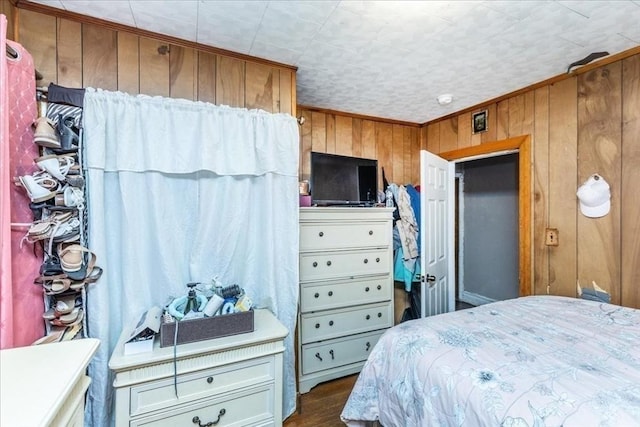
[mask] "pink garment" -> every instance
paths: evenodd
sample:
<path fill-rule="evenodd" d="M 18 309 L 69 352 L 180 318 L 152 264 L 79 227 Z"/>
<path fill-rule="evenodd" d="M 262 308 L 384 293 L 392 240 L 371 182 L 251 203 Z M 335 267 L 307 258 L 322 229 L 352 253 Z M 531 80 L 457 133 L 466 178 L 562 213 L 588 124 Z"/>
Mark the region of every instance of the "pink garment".
<path fill-rule="evenodd" d="M 2 55 L 0 81 L 1 140 L 0 145 L 1 172 L 0 181 L 1 244 L 0 285 L 0 348 L 6 348 L 29 345 L 38 338 L 44 335 L 44 323 L 41 315 L 44 309 L 42 289 L 32 283 L 39 274 L 39 269 L 42 262 L 42 254 L 31 244 L 26 243 L 20 248 L 20 242 L 26 231 L 24 227 L 11 228 L 11 223 L 31 223 L 33 218 L 29 205 L 30 200 L 23 189 L 18 188 L 12 184 L 13 177 L 31 174 L 37 169 L 32 160 L 40 155 L 37 145 L 33 143 L 33 130 L 32 125 L 37 116 L 37 107 L 35 97 L 35 71 L 31 55 L 18 43 L 6 40 L 6 17 L 2 15 L 0 21 Z M 8 58 L 4 53 L 5 43 L 11 46 L 19 54 L 17 59 Z"/>

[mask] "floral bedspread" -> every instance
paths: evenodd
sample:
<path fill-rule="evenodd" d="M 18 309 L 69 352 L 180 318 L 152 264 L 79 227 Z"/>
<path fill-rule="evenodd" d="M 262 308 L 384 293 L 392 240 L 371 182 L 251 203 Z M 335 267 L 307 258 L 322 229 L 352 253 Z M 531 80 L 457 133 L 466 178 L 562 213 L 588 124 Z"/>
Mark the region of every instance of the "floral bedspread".
<path fill-rule="evenodd" d="M 547 426 L 581 427 L 592 426 L 640 426 L 640 310 L 580 299 L 552 296 L 530 296 L 403 323 L 387 331 L 374 348 L 362 370 L 341 415 L 346 425 L 365 425 L 364 421 L 379 420 L 384 427 L 401 426 L 502 426 L 506 427 Z"/>

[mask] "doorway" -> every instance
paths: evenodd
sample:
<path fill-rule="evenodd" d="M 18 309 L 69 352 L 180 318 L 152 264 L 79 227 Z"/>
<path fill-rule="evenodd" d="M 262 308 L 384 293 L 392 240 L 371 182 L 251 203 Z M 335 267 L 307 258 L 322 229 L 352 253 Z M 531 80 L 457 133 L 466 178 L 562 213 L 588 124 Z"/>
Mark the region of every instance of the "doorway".
<path fill-rule="evenodd" d="M 518 297 L 519 292 L 518 279 L 518 173 L 519 153 L 512 153 L 503 155 L 456 162 L 455 210 L 456 290 L 456 307 L 460 306 L 460 302 L 476 306 L 492 302 Z"/>
<path fill-rule="evenodd" d="M 517 296 L 526 296 L 532 294 L 532 249 L 531 192 L 531 139 L 529 135 L 525 135 L 451 151 L 439 154 L 442 158 L 455 163 L 514 153 L 518 153 L 518 172 L 517 176 L 518 186 L 518 276 L 518 291 Z M 452 280 L 450 286 L 452 297 L 455 293 L 455 280 Z M 453 303 L 449 308 L 453 310 Z"/>

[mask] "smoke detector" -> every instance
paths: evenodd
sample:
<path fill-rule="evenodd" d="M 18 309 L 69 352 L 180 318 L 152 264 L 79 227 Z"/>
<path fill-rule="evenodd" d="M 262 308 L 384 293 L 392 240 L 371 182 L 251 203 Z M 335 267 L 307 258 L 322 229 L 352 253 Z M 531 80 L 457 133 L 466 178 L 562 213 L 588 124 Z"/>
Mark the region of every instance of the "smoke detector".
<path fill-rule="evenodd" d="M 453 95 L 449 94 L 443 94 L 437 97 L 437 102 L 441 105 L 447 105 L 451 103 L 453 99 Z"/>

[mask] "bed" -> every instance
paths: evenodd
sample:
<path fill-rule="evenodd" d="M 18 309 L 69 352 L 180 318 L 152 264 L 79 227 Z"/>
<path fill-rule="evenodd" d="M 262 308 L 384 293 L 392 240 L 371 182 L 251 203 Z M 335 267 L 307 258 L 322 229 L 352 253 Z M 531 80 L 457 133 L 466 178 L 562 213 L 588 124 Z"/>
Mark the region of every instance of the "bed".
<path fill-rule="evenodd" d="M 403 323 L 388 330 L 373 349 L 358 378 L 341 415 L 342 421 L 351 426 L 371 425 L 371 421 L 378 421 L 383 426 L 502 426 L 506 427 L 547 426 L 640 426 L 640 310 L 580 299 L 555 296 L 529 296 Z"/>

